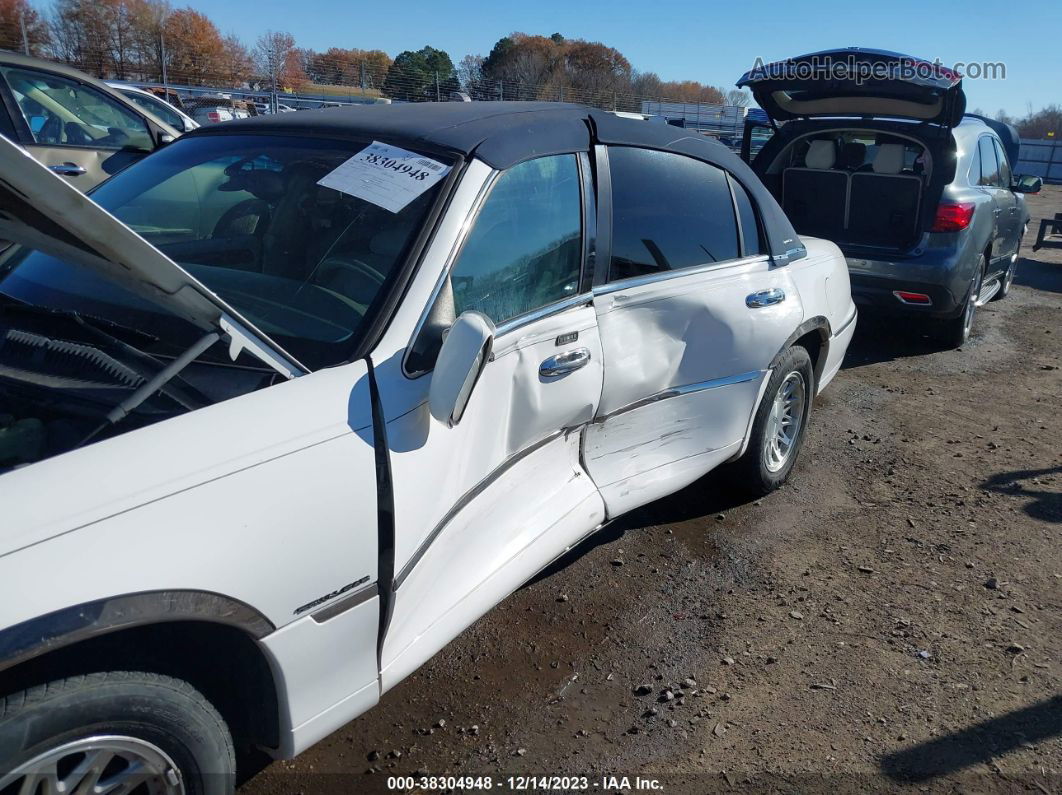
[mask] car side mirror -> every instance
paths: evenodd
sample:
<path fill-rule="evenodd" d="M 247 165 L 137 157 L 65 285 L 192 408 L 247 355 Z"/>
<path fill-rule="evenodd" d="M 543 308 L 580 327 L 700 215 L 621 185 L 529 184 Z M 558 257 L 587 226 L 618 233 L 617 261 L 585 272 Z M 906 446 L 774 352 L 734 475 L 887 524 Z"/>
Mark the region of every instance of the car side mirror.
<path fill-rule="evenodd" d="M 470 311 L 460 315 L 447 332 L 434 366 L 429 392 L 428 404 L 431 415 L 447 427 L 453 427 L 460 422 L 475 385 L 490 356 L 494 339 L 495 328 L 491 320 L 481 313 Z"/>
<path fill-rule="evenodd" d="M 1020 175 L 1015 178 L 1012 190 L 1016 192 L 1033 194 L 1039 193 L 1043 185 L 1043 181 L 1041 177 L 1029 175 Z"/>

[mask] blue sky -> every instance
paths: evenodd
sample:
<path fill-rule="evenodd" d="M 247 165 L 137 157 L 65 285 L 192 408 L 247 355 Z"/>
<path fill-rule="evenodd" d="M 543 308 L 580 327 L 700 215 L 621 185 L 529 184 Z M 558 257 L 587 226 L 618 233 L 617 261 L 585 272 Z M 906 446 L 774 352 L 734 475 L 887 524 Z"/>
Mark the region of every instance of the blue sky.
<path fill-rule="evenodd" d="M 768 61 L 833 47 L 860 46 L 899 51 L 945 63 L 999 61 L 1006 65 L 1006 80 L 965 80 L 969 106 L 993 114 L 1001 108 L 1016 116 L 1062 100 L 1062 1 L 1054 0 L 936 2 L 925 0 L 785 2 L 781 0 L 734 0 L 718 5 L 702 0 L 610 0 L 531 0 L 522 3 L 474 0 L 401 0 L 389 4 L 339 0 L 173 0 L 176 7 L 187 4 L 209 15 L 224 33 L 235 32 L 249 44 L 265 29 L 290 31 L 299 45 L 319 50 L 332 46 L 381 49 L 392 55 L 429 44 L 447 51 L 455 62 L 468 53 L 487 54 L 497 39 L 514 31 L 589 39 L 618 48 L 640 71 L 654 71 L 666 80 L 690 79 L 728 87 L 760 56 Z"/>

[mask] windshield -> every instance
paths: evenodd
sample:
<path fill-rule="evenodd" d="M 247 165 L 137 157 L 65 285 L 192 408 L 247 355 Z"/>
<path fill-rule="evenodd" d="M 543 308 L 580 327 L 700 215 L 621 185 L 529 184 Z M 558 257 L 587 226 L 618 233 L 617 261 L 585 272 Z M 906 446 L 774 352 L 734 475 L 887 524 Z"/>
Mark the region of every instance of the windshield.
<path fill-rule="evenodd" d="M 250 135 L 214 135 L 181 139 L 102 184 L 91 198 L 148 240 L 311 368 L 345 362 L 424 222 L 442 184 L 433 186 L 397 213 L 317 183 L 370 142 Z M 0 263 L 0 291 L 25 302 L 94 315 L 150 333 L 178 347 L 186 346 L 202 332 L 90 271 L 23 248 Z"/>

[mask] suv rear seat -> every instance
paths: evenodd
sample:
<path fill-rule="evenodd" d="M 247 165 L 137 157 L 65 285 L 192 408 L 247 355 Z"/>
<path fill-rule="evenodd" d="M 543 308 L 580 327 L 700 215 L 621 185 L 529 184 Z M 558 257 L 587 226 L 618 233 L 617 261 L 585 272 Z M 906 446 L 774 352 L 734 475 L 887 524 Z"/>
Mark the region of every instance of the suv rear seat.
<path fill-rule="evenodd" d="M 905 147 L 901 144 L 887 143 L 878 147 L 871 172 L 856 172 L 850 176 L 848 221 L 845 239 L 850 242 L 867 245 L 895 245 L 909 240 L 916 233 L 921 197 L 924 185 L 921 176 L 899 173 L 903 170 Z"/>
<path fill-rule="evenodd" d="M 844 152 L 844 162 L 838 163 L 836 143 L 832 140 L 820 139 L 810 141 L 804 167 L 785 168 L 782 177 L 782 205 L 798 233 L 824 238 L 840 243 L 876 246 L 897 246 L 907 244 L 917 231 L 920 202 L 924 184 L 922 176 L 902 173 L 906 147 L 897 143 L 882 143 L 878 148 L 870 171 L 846 171 L 856 165 L 856 147 Z"/>
<path fill-rule="evenodd" d="M 830 140 L 812 140 L 806 155 L 804 167 L 792 167 L 784 170 L 782 185 L 782 207 L 795 227 L 800 233 L 833 240 L 839 240 L 844 230 L 848 188 L 848 176 L 846 172 L 833 170 L 837 157 L 836 144 Z"/>

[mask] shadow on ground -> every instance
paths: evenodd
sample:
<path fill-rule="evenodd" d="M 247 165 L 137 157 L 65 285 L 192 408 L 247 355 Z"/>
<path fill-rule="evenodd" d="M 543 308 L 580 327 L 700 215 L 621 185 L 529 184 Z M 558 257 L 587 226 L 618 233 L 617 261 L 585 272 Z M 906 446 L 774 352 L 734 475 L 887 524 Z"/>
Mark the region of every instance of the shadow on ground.
<path fill-rule="evenodd" d="M 638 531 L 649 527 L 673 524 L 726 512 L 754 500 L 744 492 L 734 487 L 726 468 L 714 471 L 682 490 L 627 513 L 605 526 L 544 569 L 523 587 L 528 586 L 548 578 L 571 565 L 597 547 L 611 543 L 625 536 L 628 531 Z"/>
<path fill-rule="evenodd" d="M 1056 293 L 1062 293 L 1062 264 L 1046 262 L 1041 260 L 1022 256 L 1018 261 L 1015 279 L 1016 284 L 1044 291 Z"/>
<path fill-rule="evenodd" d="M 1031 498 L 1024 508 L 1027 515 L 1035 519 L 1056 523 L 1062 523 L 1062 491 L 1049 491 L 1044 488 L 1036 488 L 1039 484 L 1036 479 L 1062 473 L 1062 466 L 1041 469 L 1020 470 L 996 474 L 983 483 L 982 488 L 1000 493 Z"/>
<path fill-rule="evenodd" d="M 954 773 L 974 765 L 988 762 L 1025 745 L 1038 743 L 1062 734 L 1062 695 L 915 746 L 911 748 L 889 754 L 881 758 L 880 766 L 884 774 L 895 781 L 922 782 Z"/>
<path fill-rule="evenodd" d="M 938 352 L 942 349 L 940 343 L 930 335 L 933 329 L 929 321 L 915 318 L 892 315 L 861 307 L 856 329 L 841 368 L 848 369 L 912 357 L 918 357 Z"/>

